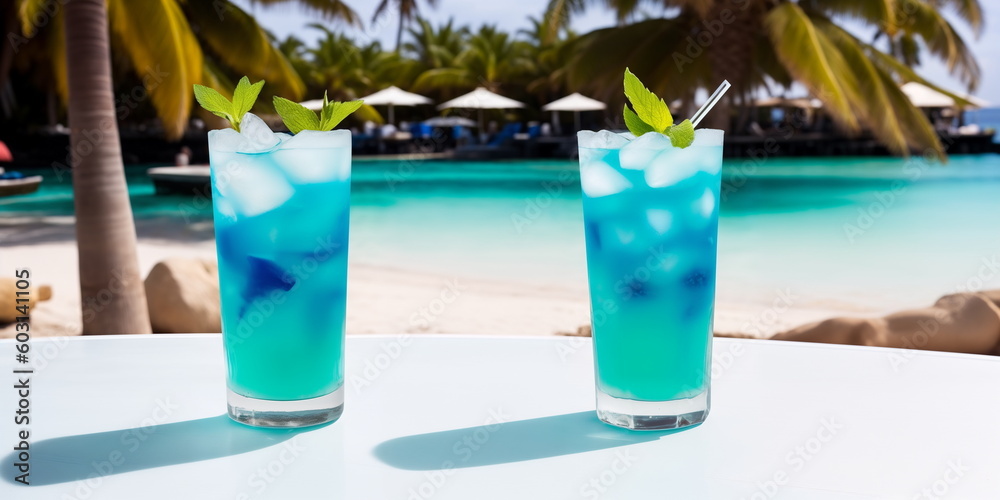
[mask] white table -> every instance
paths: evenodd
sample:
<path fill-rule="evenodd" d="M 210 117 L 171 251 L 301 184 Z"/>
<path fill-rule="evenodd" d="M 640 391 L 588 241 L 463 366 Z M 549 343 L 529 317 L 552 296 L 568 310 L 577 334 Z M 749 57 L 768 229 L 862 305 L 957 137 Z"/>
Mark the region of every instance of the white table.
<path fill-rule="evenodd" d="M 12 483 L 11 454 L 3 459 L 0 499 L 14 499 L 312 499 L 672 499 L 997 498 L 1000 491 L 1000 360 L 991 357 L 765 341 L 716 339 L 713 409 L 705 425 L 674 433 L 635 433 L 603 425 L 594 417 L 591 340 L 563 338 L 417 337 L 367 336 L 349 338 L 347 403 L 344 417 L 333 425 L 302 431 L 258 430 L 228 421 L 225 412 L 224 370 L 220 339 L 215 334 L 82 338 L 34 341 L 32 355 L 52 357 L 31 379 L 31 488 Z M 14 439 L 13 342 L 0 341 L 0 366 L 4 370 L 2 445 L 8 451 Z"/>

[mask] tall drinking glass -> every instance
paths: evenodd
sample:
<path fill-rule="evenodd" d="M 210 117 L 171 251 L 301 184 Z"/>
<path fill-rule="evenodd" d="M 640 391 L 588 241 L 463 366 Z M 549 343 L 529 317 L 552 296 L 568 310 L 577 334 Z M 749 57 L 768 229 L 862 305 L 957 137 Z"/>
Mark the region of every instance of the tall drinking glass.
<path fill-rule="evenodd" d="M 610 424 L 637 430 L 683 428 L 704 421 L 710 408 L 710 370 L 717 248 L 718 214 L 722 159 L 723 131 L 700 129 L 692 146 L 676 149 L 666 136 L 649 132 L 632 141 L 607 131 L 579 133 L 579 153 L 592 316 L 597 392 L 598 418 Z"/>
<path fill-rule="evenodd" d="M 336 420 L 342 414 L 344 397 L 344 338 L 351 159 L 351 135 L 349 131 L 303 131 L 293 137 L 271 133 L 261 121 L 254 138 L 230 129 L 209 132 L 209 141 L 214 214 L 219 270 L 223 338 L 228 371 L 228 413 L 234 420 L 254 426 L 289 427 L 313 425 Z"/>

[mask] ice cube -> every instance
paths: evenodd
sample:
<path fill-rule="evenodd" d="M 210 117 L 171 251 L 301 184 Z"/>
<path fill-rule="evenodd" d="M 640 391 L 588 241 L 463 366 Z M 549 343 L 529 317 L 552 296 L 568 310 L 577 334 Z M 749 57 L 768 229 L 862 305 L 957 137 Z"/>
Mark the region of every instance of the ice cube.
<path fill-rule="evenodd" d="M 593 161 L 581 165 L 581 183 L 583 192 L 589 197 L 594 198 L 606 196 L 618 193 L 632 187 L 631 183 L 611 166 L 607 163 L 602 161 Z"/>
<path fill-rule="evenodd" d="M 578 139 L 578 144 L 580 148 L 602 149 L 617 149 L 622 147 L 629 143 L 628 139 L 620 135 L 607 130 L 602 130 L 597 132 L 589 131 L 579 131 L 577 135 Z"/>
<path fill-rule="evenodd" d="M 672 148 L 661 151 L 649 164 L 644 171 L 644 175 L 647 185 L 653 188 L 659 188 L 674 185 L 693 176 L 700 168 L 701 156 L 706 152 L 701 148 Z"/>
<path fill-rule="evenodd" d="M 215 175 L 215 186 L 223 196 L 231 201 L 234 212 L 239 216 L 254 216 L 264 213 L 280 206 L 293 196 L 294 190 L 269 155 L 247 155 L 231 161 L 217 168 Z"/>
<path fill-rule="evenodd" d="M 617 237 L 619 243 L 623 245 L 628 245 L 634 241 L 636 237 L 636 232 L 630 229 L 621 227 L 615 227 L 615 233 Z"/>
<path fill-rule="evenodd" d="M 709 148 L 713 147 L 720 148 L 723 146 L 724 133 L 722 130 L 708 129 L 696 129 L 695 139 L 691 147 L 698 148 Z M 713 175 L 720 173 L 722 166 L 722 153 L 717 151 L 713 152 L 705 151 L 700 157 L 700 168 L 705 171 Z"/>
<path fill-rule="evenodd" d="M 632 141 L 622 148 L 619 154 L 622 168 L 636 170 L 642 170 L 649 166 L 655 157 L 664 150 L 673 148 L 672 144 L 669 138 L 662 134 L 656 133 L 646 133 Z"/>
<path fill-rule="evenodd" d="M 305 130 L 284 141 L 273 154 L 276 162 L 292 182 L 298 184 L 327 182 L 337 180 L 346 180 L 350 178 L 351 158 L 351 132 L 347 130 L 321 131 Z"/>
<path fill-rule="evenodd" d="M 696 147 L 719 147 L 723 146 L 724 135 L 724 131 L 715 129 L 697 129 L 695 132 L 695 139 L 691 146 Z"/>
<path fill-rule="evenodd" d="M 722 155 L 720 154 L 704 154 L 701 159 L 702 161 L 700 165 L 701 170 L 713 175 L 717 174 L 721 171 L 723 162 Z"/>
<path fill-rule="evenodd" d="M 217 152 L 235 152 L 239 151 L 242 143 L 245 140 L 241 134 L 232 128 L 226 128 L 224 129 L 210 130 L 208 134 L 210 149 Z"/>
<path fill-rule="evenodd" d="M 715 210 L 716 206 L 716 199 L 714 194 L 710 188 L 706 188 L 701 196 L 695 201 L 693 206 L 695 213 L 706 219 L 710 217 Z"/>
<path fill-rule="evenodd" d="M 216 210 L 220 217 L 220 222 L 234 222 L 236 219 L 236 213 L 230 200 L 222 196 L 214 197 L 212 201 L 215 206 Z"/>
<path fill-rule="evenodd" d="M 239 152 L 246 153 L 259 153 L 269 151 L 278 145 L 281 141 L 279 137 L 273 132 L 270 129 L 264 121 L 252 113 L 246 113 L 240 123 L 240 134 L 244 140 L 240 145 Z"/>
<path fill-rule="evenodd" d="M 664 271 L 671 272 L 677 267 L 681 260 L 680 256 L 676 254 L 668 254 L 660 256 L 658 264 L 660 269 Z"/>
<path fill-rule="evenodd" d="M 650 226 L 658 233 L 662 235 L 668 231 L 673 222 L 673 215 L 670 211 L 662 209 L 648 209 L 646 212 L 647 220 Z"/>

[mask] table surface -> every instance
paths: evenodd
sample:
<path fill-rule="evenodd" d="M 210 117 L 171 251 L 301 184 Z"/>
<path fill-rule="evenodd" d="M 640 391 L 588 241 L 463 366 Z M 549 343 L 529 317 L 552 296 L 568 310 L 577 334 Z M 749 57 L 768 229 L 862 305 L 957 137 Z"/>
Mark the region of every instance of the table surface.
<path fill-rule="evenodd" d="M 13 483 L 13 455 L 4 455 L 0 495 L 4 499 L 383 499 L 692 499 L 997 498 L 1000 493 L 1000 390 L 1000 360 L 994 357 L 756 340 L 715 339 L 712 412 L 702 426 L 674 433 L 631 432 L 604 425 L 595 418 L 591 344 L 589 338 L 503 338 L 474 336 L 349 336 L 345 415 L 335 424 L 304 430 L 261 430 L 230 422 L 225 415 L 224 362 L 218 335 L 168 335 L 36 340 L 31 351 L 37 364 L 30 381 L 31 487 Z M 18 399 L 12 390 L 14 343 L 0 341 L 0 367 L 7 373 L 2 396 L 3 446 L 8 451 L 16 436 L 11 420 Z"/>

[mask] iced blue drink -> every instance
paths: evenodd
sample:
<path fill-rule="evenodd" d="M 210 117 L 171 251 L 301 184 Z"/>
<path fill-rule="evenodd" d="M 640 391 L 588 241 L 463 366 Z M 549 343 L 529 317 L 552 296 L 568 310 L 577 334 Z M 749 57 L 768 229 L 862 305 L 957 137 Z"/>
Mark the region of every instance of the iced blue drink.
<path fill-rule="evenodd" d="M 247 113 L 240 132 L 230 129 L 210 131 L 209 140 L 215 228 L 218 256 L 223 337 L 228 370 L 227 378 L 229 414 L 238 421 L 260 426 L 299 426 L 323 423 L 339 418 L 343 407 L 345 313 L 351 156 L 351 133 L 346 130 L 321 131 L 304 130 L 293 136 L 272 133 L 260 119 Z"/>
<path fill-rule="evenodd" d="M 606 131 L 579 133 L 579 153 L 594 341 L 598 415 L 605 422 L 633 429 L 659 429 L 684 427 L 702 422 L 708 413 L 712 331 L 716 272 L 718 212 L 721 177 L 723 131 L 699 129 L 691 146 L 675 148 L 667 136 L 649 132 L 635 139 Z"/>

